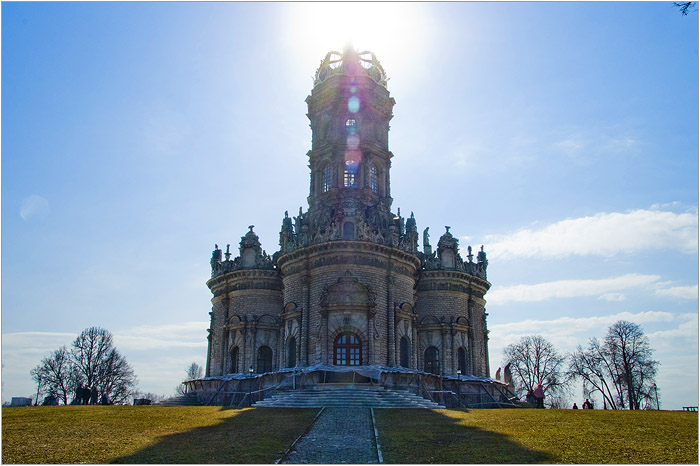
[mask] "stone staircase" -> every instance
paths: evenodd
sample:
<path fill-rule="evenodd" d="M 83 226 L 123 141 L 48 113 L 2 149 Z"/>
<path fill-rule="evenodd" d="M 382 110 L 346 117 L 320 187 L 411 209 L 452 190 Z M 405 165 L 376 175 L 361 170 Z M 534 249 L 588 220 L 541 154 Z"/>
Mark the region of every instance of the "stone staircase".
<path fill-rule="evenodd" d="M 159 405 L 164 406 L 199 406 L 203 404 L 198 401 L 197 395 L 194 391 L 186 394 L 174 397 L 169 398 L 158 403 Z"/>
<path fill-rule="evenodd" d="M 297 408 L 338 407 L 342 408 L 355 407 L 390 408 L 423 408 L 428 409 L 443 408 L 445 407 L 404 390 L 392 390 L 377 386 L 357 384 L 320 384 L 316 389 L 294 390 L 278 393 L 254 404 L 255 407 L 282 407 Z"/>

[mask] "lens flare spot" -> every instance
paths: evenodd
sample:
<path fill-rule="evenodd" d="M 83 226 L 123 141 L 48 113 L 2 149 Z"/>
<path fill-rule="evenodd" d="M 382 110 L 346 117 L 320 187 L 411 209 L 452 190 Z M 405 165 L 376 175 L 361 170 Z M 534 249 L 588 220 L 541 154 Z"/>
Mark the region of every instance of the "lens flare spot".
<path fill-rule="evenodd" d="M 348 100 L 348 111 L 352 113 L 355 113 L 359 111 L 360 105 L 360 101 L 358 97 L 356 96 L 351 96 Z"/>
<path fill-rule="evenodd" d="M 356 134 L 357 130 L 357 123 L 355 119 L 348 119 L 346 122 L 346 131 L 348 135 L 352 135 Z"/>
<path fill-rule="evenodd" d="M 350 172 L 356 173 L 362 159 L 362 155 L 361 151 L 357 150 L 347 150 L 344 155 L 345 165 L 345 169 Z"/>
<path fill-rule="evenodd" d="M 355 93 L 357 92 L 357 87 L 354 85 L 350 87 L 350 92 L 354 94 Z"/>
<path fill-rule="evenodd" d="M 347 148 L 350 150 L 354 150 L 358 149 L 360 141 L 360 140 L 359 136 L 355 135 L 349 135 L 347 138 Z"/>

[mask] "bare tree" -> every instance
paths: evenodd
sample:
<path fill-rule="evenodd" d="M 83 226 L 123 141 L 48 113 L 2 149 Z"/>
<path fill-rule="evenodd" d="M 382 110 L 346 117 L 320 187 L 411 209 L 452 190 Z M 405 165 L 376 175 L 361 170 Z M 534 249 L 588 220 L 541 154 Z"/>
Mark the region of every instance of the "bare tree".
<path fill-rule="evenodd" d="M 65 345 L 52 352 L 50 356 L 43 358 L 40 364 L 30 371 L 31 376 L 38 386 L 38 394 L 44 394 L 52 393 L 65 403 L 63 404 L 68 404 L 69 396 L 74 392 L 76 384 L 76 374 L 72 367 L 71 355 Z"/>
<path fill-rule="evenodd" d="M 204 372 L 203 367 L 196 363 L 197 362 L 192 362 L 186 369 L 186 376 L 183 380 L 183 383 L 178 384 L 175 388 L 176 395 L 185 395 L 185 389 L 184 382 L 190 380 L 198 379 L 203 377 Z"/>
<path fill-rule="evenodd" d="M 564 367 L 565 357 L 559 354 L 553 344 L 540 335 L 522 337 L 518 342 L 507 346 L 504 350 L 504 366 L 509 363 L 516 391 L 520 396 L 529 391 L 534 391 L 538 384 L 542 384 L 545 394 L 549 394 L 552 399 L 557 399 L 560 403 L 568 381 Z"/>
<path fill-rule="evenodd" d="M 187 375 L 187 379 L 185 380 L 191 380 L 198 379 L 202 377 L 204 372 L 202 366 L 201 366 L 195 362 L 192 362 L 188 367 L 186 370 Z"/>
<path fill-rule="evenodd" d="M 677 7 L 681 13 L 684 16 L 693 11 L 697 11 L 697 10 L 696 6 L 697 2 L 673 2 L 673 6 Z"/>
<path fill-rule="evenodd" d="M 108 395 L 113 403 L 118 404 L 127 403 L 133 394 L 136 383 L 136 377 L 130 365 L 114 346 L 112 334 L 107 330 L 97 327 L 92 327 L 85 330 L 77 337 L 72 346 L 72 359 L 79 375 L 80 381 L 85 383 L 89 386 L 97 385 L 100 392 Z"/>
<path fill-rule="evenodd" d="M 621 386 L 616 378 L 614 369 L 609 363 L 603 344 L 594 337 L 589 342 L 588 348 L 584 350 L 580 344 L 577 348 L 569 357 L 569 373 L 571 377 L 583 379 L 584 389 L 587 393 L 600 393 L 603 399 L 604 407 L 618 410 L 619 404 L 616 400 L 621 400 L 623 395 Z"/>
<path fill-rule="evenodd" d="M 618 321 L 609 328 L 605 340 L 605 344 L 611 356 L 612 362 L 621 385 L 626 391 L 629 409 L 640 409 L 641 402 L 648 397 L 654 383 L 658 366 L 658 362 L 652 359 L 653 352 L 648 339 L 639 325 L 628 321 Z"/>
<path fill-rule="evenodd" d="M 601 394 L 606 407 L 614 409 L 621 408 L 640 409 L 643 400 L 650 400 L 659 362 L 652 359 L 653 351 L 646 336 L 639 325 L 626 321 L 619 321 L 609 327 L 603 342 L 592 338 L 586 351 L 580 346 L 570 355 L 569 374 L 584 381 L 584 387 Z"/>

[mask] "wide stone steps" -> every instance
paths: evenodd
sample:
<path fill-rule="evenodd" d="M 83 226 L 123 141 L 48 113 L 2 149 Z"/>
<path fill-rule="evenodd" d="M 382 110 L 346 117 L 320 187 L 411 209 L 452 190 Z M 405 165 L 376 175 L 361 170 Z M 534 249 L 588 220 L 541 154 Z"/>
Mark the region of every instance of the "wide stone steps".
<path fill-rule="evenodd" d="M 199 406 L 203 404 L 198 401 L 197 394 L 194 392 L 178 396 L 169 398 L 160 402 L 159 405 L 164 406 Z"/>
<path fill-rule="evenodd" d="M 252 406 L 261 407 L 288 407 L 293 408 L 346 407 L 399 408 L 423 408 L 428 409 L 443 408 L 443 406 L 406 391 L 383 389 L 382 387 L 366 388 L 349 387 L 343 388 L 336 387 L 332 389 L 318 389 L 294 390 L 275 394 L 264 400 L 257 402 Z"/>

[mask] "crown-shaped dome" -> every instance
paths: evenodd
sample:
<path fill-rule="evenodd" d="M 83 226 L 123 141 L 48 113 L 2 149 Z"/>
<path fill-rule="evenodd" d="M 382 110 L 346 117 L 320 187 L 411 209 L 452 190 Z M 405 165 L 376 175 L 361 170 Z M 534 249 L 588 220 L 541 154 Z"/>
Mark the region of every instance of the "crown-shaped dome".
<path fill-rule="evenodd" d="M 384 70 L 380 63 L 372 52 L 368 51 L 359 52 L 349 45 L 344 48 L 342 53 L 335 51 L 328 52 L 317 70 L 314 77 L 314 87 L 334 75 L 343 75 L 354 76 L 363 75 L 368 76 L 376 82 L 386 88 L 388 79 Z"/>

